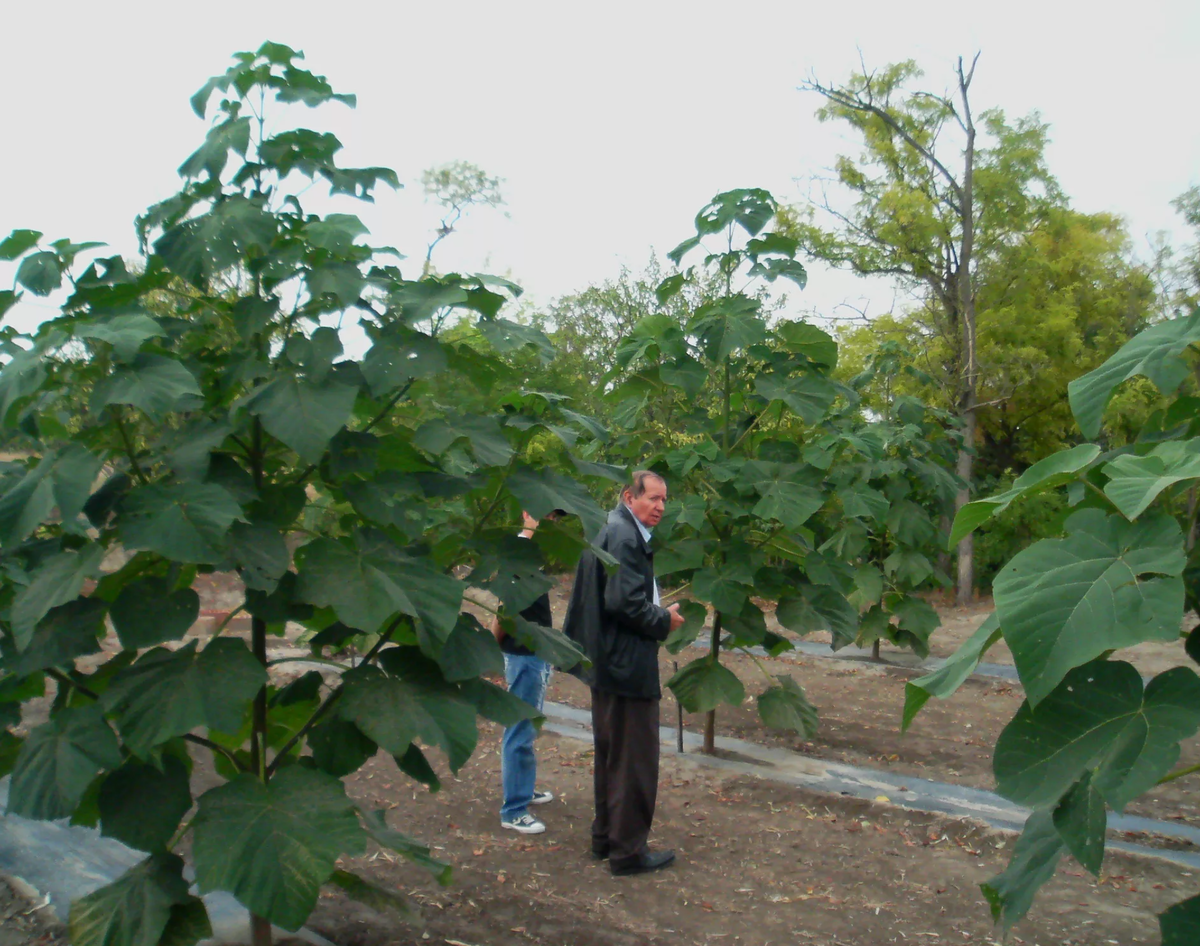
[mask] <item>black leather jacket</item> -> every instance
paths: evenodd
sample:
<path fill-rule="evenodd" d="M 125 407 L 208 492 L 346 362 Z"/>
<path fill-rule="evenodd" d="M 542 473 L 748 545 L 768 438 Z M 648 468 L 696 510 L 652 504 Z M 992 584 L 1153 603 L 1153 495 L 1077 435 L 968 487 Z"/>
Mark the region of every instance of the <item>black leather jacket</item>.
<path fill-rule="evenodd" d="M 588 656 L 593 665 L 577 675 L 596 690 L 630 698 L 657 699 L 661 697 L 658 666 L 658 647 L 670 634 L 670 614 L 665 608 L 653 604 L 653 553 L 643 538 L 630 509 L 620 502 L 594 541 L 597 546 L 615 557 L 621 566 L 610 576 L 592 551 L 585 551 L 579 562 L 563 630 Z"/>

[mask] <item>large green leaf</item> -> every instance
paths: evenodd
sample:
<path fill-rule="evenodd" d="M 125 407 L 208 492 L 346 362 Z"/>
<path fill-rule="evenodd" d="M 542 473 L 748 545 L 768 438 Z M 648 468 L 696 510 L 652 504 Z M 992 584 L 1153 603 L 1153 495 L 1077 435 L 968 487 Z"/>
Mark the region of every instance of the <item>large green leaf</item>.
<path fill-rule="evenodd" d="M 1176 904 L 1159 915 L 1159 921 L 1162 940 L 1161 946 L 1191 946 L 1200 941 L 1200 894 Z"/>
<path fill-rule="evenodd" d="M 451 882 L 452 874 L 452 865 L 438 861 L 430 855 L 430 849 L 402 833 L 387 825 L 385 809 L 373 810 L 358 808 L 363 824 L 371 838 L 381 845 L 395 851 L 429 872 L 444 886 Z"/>
<path fill-rule="evenodd" d="M 775 329 L 789 351 L 801 353 L 814 363 L 833 369 L 837 364 L 838 347 L 836 341 L 825 331 L 808 323 L 796 321 L 781 321 Z"/>
<path fill-rule="evenodd" d="M 847 516 L 882 521 L 888 515 L 889 503 L 883 493 L 864 484 L 858 483 L 839 491 L 838 496 L 842 502 L 844 511 Z"/>
<path fill-rule="evenodd" d="M 296 377 L 277 378 L 257 390 L 246 402 L 245 408 L 260 418 L 265 429 L 273 436 L 297 452 L 303 460 L 310 463 L 319 461 L 329 442 L 350 417 L 358 391 L 357 386 L 341 380 L 335 373 L 320 383 Z"/>
<path fill-rule="evenodd" d="M 397 612 L 419 618 L 428 631 L 444 642 L 456 625 L 464 587 L 461 582 L 434 569 L 426 560 L 407 556 L 382 533 L 372 530 L 361 530 L 356 534 L 354 547 L 326 538 L 318 539 L 304 547 L 297 556 L 299 575 L 297 597 L 319 607 L 332 607 L 342 623 L 370 633 L 378 632 L 386 620 Z"/>
<path fill-rule="evenodd" d="M 556 629 L 533 623 L 523 618 L 518 614 L 512 614 L 504 619 L 505 631 L 509 633 L 521 644 L 552 665 L 566 671 L 578 666 L 587 659 L 585 655 L 572 640 Z"/>
<path fill-rule="evenodd" d="M 12 631 L 18 649 L 24 649 L 28 644 L 37 625 L 51 609 L 71 602 L 80 594 L 84 581 L 97 575 L 104 555 L 104 548 L 97 544 L 90 544 L 77 551 L 65 551 L 49 557 L 32 574 L 28 583 L 17 592 L 13 600 L 10 616 Z"/>
<path fill-rule="evenodd" d="M 118 729 L 130 750 L 143 759 L 151 749 L 171 738 L 183 735 L 201 726 L 228 732 L 236 731 L 240 727 L 246 703 L 253 698 L 266 679 L 266 673 L 241 639 L 216 638 L 198 653 L 195 639 L 174 652 L 159 647 L 146 653 L 133 665 L 117 673 L 101 699 L 106 711 L 115 714 Z"/>
<path fill-rule="evenodd" d="M 768 401 L 781 401 L 806 423 L 811 425 L 819 423 L 831 406 L 836 396 L 836 390 L 830 381 L 821 375 L 807 373 L 793 379 L 779 374 L 760 374 L 755 380 L 755 391 Z"/>
<path fill-rule="evenodd" d="M 116 738 L 99 707 L 93 704 L 84 707 L 59 709 L 48 722 L 32 731 L 22 746 L 13 773 L 7 812 L 32 819 L 49 820 L 66 817 L 73 813 L 91 782 L 101 770 L 117 768 L 123 761 Z"/>
<path fill-rule="evenodd" d="M 469 415 L 450 415 L 427 422 L 420 427 L 413 436 L 414 445 L 436 456 L 443 454 L 447 449 L 459 440 L 467 440 L 476 459 L 484 466 L 502 466 L 508 463 L 514 452 L 498 420 L 492 416 Z"/>
<path fill-rule="evenodd" d="M 114 404 L 135 406 L 154 420 L 170 412 L 193 409 L 202 403 L 200 389 L 194 376 L 181 362 L 167 356 L 142 353 L 135 356 L 129 365 L 115 368 L 111 374 L 95 384 L 89 407 L 94 414 L 108 406 Z"/>
<path fill-rule="evenodd" d="M 24 541 L 37 527 L 51 518 L 55 505 L 60 520 L 69 523 L 77 517 L 90 495 L 92 486 L 101 469 L 102 461 L 79 444 L 69 444 L 59 450 L 48 451 L 38 464 L 17 481 L 0 499 L 0 545 L 10 547 Z"/>
<path fill-rule="evenodd" d="M 1011 860 L 1005 871 L 982 884 L 981 889 L 990 904 L 993 919 L 1007 930 L 1026 914 L 1038 889 L 1053 877 L 1065 846 L 1053 823 L 1052 816 L 1048 810 L 1038 810 L 1031 814 L 1014 848 Z"/>
<path fill-rule="evenodd" d="M 147 577 L 130 582 L 121 591 L 111 606 L 110 615 L 115 629 L 123 647 L 129 649 L 147 648 L 168 641 L 181 639 L 198 618 L 200 602 L 198 594 L 190 588 L 180 588 L 173 591 L 167 579 L 158 577 Z"/>
<path fill-rule="evenodd" d="M 251 126 L 251 118 L 248 116 L 239 118 L 231 118 L 209 129 L 206 135 L 205 142 L 179 167 L 178 172 L 182 177 L 197 178 L 204 172 L 209 178 L 218 179 L 227 164 L 230 150 L 244 157 L 249 146 Z"/>
<path fill-rule="evenodd" d="M 371 390 L 372 395 L 378 398 L 393 391 L 413 379 L 426 377 L 444 371 L 447 363 L 446 354 L 442 344 L 432 337 L 416 332 L 406 331 L 402 334 L 389 333 L 376 340 L 371 349 L 366 353 L 362 365 L 363 375 Z"/>
<path fill-rule="evenodd" d="M 675 695 L 681 705 L 689 712 L 706 712 L 725 702 L 735 706 L 740 705 L 746 696 L 744 686 L 733 672 L 707 655 L 699 658 L 675 673 L 666 685 Z"/>
<path fill-rule="evenodd" d="M 15 282 L 39 296 L 47 296 L 62 285 L 62 265 L 58 254 L 52 251 L 42 251 L 25 256 L 19 265 L 15 277 Z"/>
<path fill-rule="evenodd" d="M 352 723 L 337 716 L 332 716 L 313 728 L 307 738 L 313 763 L 321 770 L 337 778 L 341 778 L 356 771 L 377 753 L 378 745 L 366 736 Z"/>
<path fill-rule="evenodd" d="M 488 674 L 502 674 L 504 670 L 503 654 L 494 636 L 472 615 L 462 612 L 455 627 L 438 652 L 437 659 L 446 679 L 450 681 L 465 681 Z"/>
<path fill-rule="evenodd" d="M 1101 448 L 1094 444 L 1081 444 L 1042 459 L 1031 466 L 1015 480 L 1012 487 L 1003 493 L 964 505 L 957 514 L 951 529 L 948 545 L 951 549 L 964 537 L 994 515 L 1002 511 L 1019 497 L 1055 487 L 1073 480 L 1076 474 L 1094 462 L 1101 452 Z"/>
<path fill-rule="evenodd" d="M 808 700 L 802 689 L 791 676 L 785 674 L 775 676 L 780 685 L 770 687 L 758 697 L 758 713 L 767 727 L 797 732 L 807 738 L 815 737 L 818 725 L 818 711 Z"/>
<path fill-rule="evenodd" d="M 1051 694 L 1033 708 L 1026 700 L 997 740 L 993 763 L 999 794 L 1032 807 L 1054 804 L 1087 770 L 1093 770 L 1092 786 L 1118 811 L 1169 771 L 1179 757 L 1179 741 L 1192 737 L 1200 726 L 1200 679 L 1190 668 L 1176 667 L 1152 679 L 1143 692 L 1142 678 L 1133 666 L 1125 662 L 1098 660 L 1071 671 Z"/>
<path fill-rule="evenodd" d="M 1163 490 L 1179 482 L 1200 478 L 1200 437 L 1189 441 L 1172 441 L 1162 444 L 1143 456 L 1123 455 L 1106 464 L 1102 471 L 1110 478 L 1103 490 L 1123 514 L 1131 520 L 1139 516 Z"/>
<path fill-rule="evenodd" d="M 581 485 L 574 480 L 548 469 L 539 470 L 520 468 L 506 478 L 505 485 L 532 517 L 540 519 L 557 509 L 578 516 L 583 524 L 585 536 L 594 537 L 606 521 L 606 515 Z"/>
<path fill-rule="evenodd" d="M 119 522 L 123 544 L 127 549 L 152 551 L 174 561 L 194 563 L 212 563 L 221 561 L 228 531 L 233 522 L 243 518 L 241 506 L 226 489 L 213 483 L 188 483 L 166 484 L 153 483 L 132 490 L 121 504 Z"/>
<path fill-rule="evenodd" d="M 55 667 L 73 667 L 75 658 L 100 652 L 99 637 L 103 636 L 103 622 L 106 609 L 103 602 L 95 598 L 77 598 L 53 609 L 37 624 L 31 637 L 23 650 L 4 662 L 4 669 L 17 676 L 26 676 L 39 670 Z"/>
<path fill-rule="evenodd" d="M 38 231 L 27 229 L 15 229 L 10 232 L 9 236 L 0 241 L 0 260 L 7 261 L 12 261 L 17 259 L 30 249 L 37 245 L 43 234 Z"/>
<path fill-rule="evenodd" d="M 331 876 L 329 882 L 341 889 L 347 896 L 369 907 L 377 912 L 393 912 L 402 916 L 408 916 L 412 912 L 406 900 L 397 892 L 372 883 L 364 878 L 347 870 L 336 869 Z"/>
<path fill-rule="evenodd" d="M 854 642 L 859 629 L 859 617 L 856 608 L 837 590 L 829 586 L 804 584 L 799 587 L 799 594 L 785 595 L 779 600 L 776 610 L 776 618 L 782 626 L 799 634 L 806 634 L 814 631 L 830 630 L 833 649 L 837 650 Z"/>
<path fill-rule="evenodd" d="M 77 327 L 74 332 L 78 337 L 98 339 L 111 345 L 121 361 L 129 362 L 134 360 L 141 345 L 150 338 L 165 336 L 166 332 L 157 321 L 145 314 L 137 313 L 115 316 L 103 321 L 86 323 Z"/>
<path fill-rule="evenodd" d="M 697 597 L 712 604 L 716 610 L 730 614 L 739 614 L 746 599 L 753 591 L 753 571 L 749 563 L 742 561 L 732 561 L 720 566 L 711 566 L 698 570 L 693 576 L 692 589 Z"/>
<path fill-rule="evenodd" d="M 703 604 L 692 600 L 684 600 L 679 602 L 679 612 L 684 618 L 684 623 L 669 634 L 664 646 L 671 654 L 676 654 L 696 640 L 703 628 L 708 615 L 708 610 Z"/>
<path fill-rule="evenodd" d="M 247 773 L 202 795 L 193 825 L 196 878 L 201 891 L 227 890 L 248 909 L 287 930 L 299 929 L 315 905 L 321 885 L 330 877 L 340 856 L 361 854 L 365 848 L 365 835 L 340 781 L 324 773 L 296 765 L 282 769 L 267 786 Z"/>
<path fill-rule="evenodd" d="M 290 555 L 283 534 L 271 524 L 256 522 L 252 523 L 234 522 L 230 531 L 230 556 L 237 565 L 239 573 L 247 588 L 268 593 L 273 592 L 290 565 Z"/>
<path fill-rule="evenodd" d="M 182 877 L 183 859 L 175 854 L 157 853 L 129 869 L 115 881 L 72 903 L 68 920 L 72 946 L 158 946 L 176 908 L 201 902 L 188 894 L 188 882 Z"/>
<path fill-rule="evenodd" d="M 220 200 L 208 213 L 185 220 L 165 232 L 154 244 L 154 249 L 171 271 L 205 291 L 209 280 L 239 263 L 251 248 L 268 246 L 275 236 L 278 225 L 274 217 L 256 203 L 243 197 L 235 196 Z"/>
<path fill-rule="evenodd" d="M 1125 344 L 1100 367 L 1069 383 L 1068 391 L 1071 408 L 1080 427 L 1086 437 L 1094 439 L 1099 433 L 1104 411 L 1115 388 L 1124 381 L 1138 375 L 1148 377 L 1164 395 L 1171 394 L 1188 375 L 1190 368 L 1180 355 L 1190 345 L 1200 340 L 1200 308 L 1190 315 L 1162 322 L 1147 328 Z"/>
<path fill-rule="evenodd" d="M 1175 520 L 1159 515 L 1133 523 L 1094 508 L 1076 512 L 1066 523 L 1066 538 L 1042 540 L 1015 556 L 994 581 L 994 593 L 999 619 L 1028 697 L 1034 706 L 1054 688 L 1068 671 L 1108 651 L 1150 640 L 1177 640 L 1183 604 L 1183 584 L 1179 576 L 1185 564 L 1182 533 Z"/>
<path fill-rule="evenodd" d="M 708 301 L 702 304 L 687 324 L 686 332 L 699 338 L 709 361 L 721 364 L 736 351 L 742 350 L 763 340 L 767 335 L 766 323 L 761 317 L 761 302 L 740 293 Z"/>
<path fill-rule="evenodd" d="M 1052 816 L 1055 827 L 1067 848 L 1079 863 L 1093 874 L 1098 876 L 1103 862 L 1107 821 L 1105 800 L 1092 784 L 1092 774 L 1089 770 L 1071 788 L 1053 809 Z"/>
<path fill-rule="evenodd" d="M 193 805 L 187 767 L 174 755 L 163 755 L 161 767 L 131 759 L 104 780 L 100 789 L 98 801 L 102 835 L 114 838 L 131 847 L 148 852 L 162 850 L 173 837 L 182 818 Z"/>
<path fill-rule="evenodd" d="M 477 732 L 474 706 L 460 698 L 452 687 L 421 686 L 371 667 L 364 667 L 343 677 L 344 693 L 338 705 L 338 714 L 353 723 L 384 750 L 394 755 L 403 755 L 412 741 L 418 736 L 427 743 L 441 746 L 446 753 L 452 770 L 456 772 L 468 759 L 476 744 Z"/>
<path fill-rule="evenodd" d="M 969 678 L 988 649 L 1001 638 L 998 615 L 994 611 L 940 668 L 905 685 L 905 701 L 901 730 L 906 732 L 914 718 L 931 696 L 946 700 Z"/>
<path fill-rule="evenodd" d="M 512 693 L 483 679 L 472 679 L 461 682 L 460 691 L 462 696 L 473 704 L 480 716 L 507 727 L 524 720 L 534 720 L 539 727 L 544 717 L 538 709 Z"/>
<path fill-rule="evenodd" d="M 776 520 L 792 531 L 798 530 L 824 503 L 824 496 L 815 488 L 805 482 L 803 468 L 798 465 L 752 460 L 744 463 L 738 483 L 753 489 L 761 497 L 751 511 L 758 518 Z"/>

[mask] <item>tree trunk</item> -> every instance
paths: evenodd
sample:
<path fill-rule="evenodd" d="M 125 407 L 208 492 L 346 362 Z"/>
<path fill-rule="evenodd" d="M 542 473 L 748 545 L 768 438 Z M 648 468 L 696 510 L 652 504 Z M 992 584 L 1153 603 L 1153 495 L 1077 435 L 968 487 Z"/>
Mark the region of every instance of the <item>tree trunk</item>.
<path fill-rule="evenodd" d="M 872 645 L 872 661 L 881 662 L 881 643 L 879 638 L 876 638 Z"/>
<path fill-rule="evenodd" d="M 272 942 L 272 926 L 269 920 L 252 913 L 250 917 L 252 946 L 271 946 Z"/>
<path fill-rule="evenodd" d="M 716 712 L 715 708 L 706 713 L 704 730 L 703 753 L 711 755 L 715 753 L 715 734 Z M 714 617 L 710 648 L 710 659 L 716 662 L 719 658 L 721 624 L 721 611 L 714 611 Z"/>
<path fill-rule="evenodd" d="M 966 137 L 963 180 L 960 191 L 960 207 L 962 234 L 957 281 L 958 301 L 961 317 L 963 356 L 960 407 L 964 441 L 957 461 L 957 473 L 965 483 L 955 500 L 956 512 L 970 500 L 977 419 L 978 366 L 975 302 L 972 272 L 974 243 L 973 172 L 976 133 L 969 104 L 968 91 L 974 69 L 974 62 L 969 73 L 965 73 L 961 56 L 957 64 L 963 113 L 961 118 Z M 971 603 L 974 598 L 974 565 L 972 536 L 968 536 L 958 545 L 956 602 L 961 606 Z"/>

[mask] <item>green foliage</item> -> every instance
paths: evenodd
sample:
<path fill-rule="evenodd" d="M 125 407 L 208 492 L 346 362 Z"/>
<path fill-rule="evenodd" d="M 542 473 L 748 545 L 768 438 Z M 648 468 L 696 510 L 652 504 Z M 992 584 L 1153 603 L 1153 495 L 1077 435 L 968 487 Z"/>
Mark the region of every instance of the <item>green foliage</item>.
<path fill-rule="evenodd" d="M 1026 472 L 1006 493 L 962 508 L 952 530 L 955 536 L 966 534 L 997 511 L 1049 489 L 1063 489 L 1073 511 L 1061 526 L 1062 535 L 1041 539 L 1016 555 L 994 581 L 996 613 L 941 670 L 909 685 L 904 717 L 905 726 L 929 696 L 949 697 L 1000 633 L 1012 652 L 1027 698 L 996 742 L 994 767 L 999 793 L 1034 809 L 1006 871 L 982 885 L 996 919 L 1007 928 L 1026 913 L 1038 888 L 1051 877 L 1062 854 L 1069 853 L 1092 873 L 1099 873 L 1104 856 L 1107 807 L 1119 811 L 1156 784 L 1193 774 L 1195 766 L 1174 771 L 1182 742 L 1200 730 L 1200 676 L 1189 666 L 1177 666 L 1145 681 L 1131 664 L 1110 658 L 1115 651 L 1151 640 L 1180 642 L 1181 660 L 1196 659 L 1200 651 L 1181 631 L 1186 615 L 1200 607 L 1196 488 L 1200 487 L 1200 469 L 1194 464 L 1195 439 L 1200 432 L 1200 401 L 1176 392 L 1184 375 L 1197 366 L 1194 332 L 1200 311 L 1149 328 L 1117 351 L 1108 362 L 1071 383 L 1072 405 L 1086 434 L 1099 435 L 1103 410 L 1119 384 L 1139 374 L 1147 375 L 1171 401 L 1149 417 L 1135 445 L 1106 453 L 1098 446 L 1085 443 L 1048 458 Z M 1194 897 L 1160 916 L 1164 942 L 1187 942 L 1196 914 Z"/>
<path fill-rule="evenodd" d="M 45 243 L 37 231 L 17 230 L 0 243 L 0 258 L 16 262 L 17 286 L 42 296 L 65 287 L 61 313 L 27 336 L 4 330 L 0 418 L 22 458 L 0 466 L 0 703 L 6 728 L 20 723 L 17 703 L 43 696 L 47 676 L 57 688 L 49 719 L 23 739 L 4 731 L 0 765 L 13 771 L 9 811 L 33 818 L 73 817 L 150 854 L 146 861 L 71 907 L 72 941 L 106 946 L 190 944 L 211 934 L 202 902 L 189 895 L 174 848 L 189 838 L 199 887 L 229 891 L 256 915 L 290 930 L 303 923 L 326 882 L 375 904 L 395 906 L 396 898 L 334 868 L 339 857 L 362 852 L 368 835 L 446 880 L 449 869 L 376 813 L 356 811 L 339 781 L 384 748 L 403 772 L 436 790 L 439 776 L 417 739 L 461 768 L 476 745 L 478 715 L 506 723 L 530 716 L 529 708 L 479 677 L 500 665 L 495 641 L 462 607 L 466 581 L 493 588 L 509 611 L 524 607 L 543 565 L 570 566 L 584 547 L 578 525 L 558 524 L 535 542 L 513 543 L 511 525 L 520 510 L 569 509 L 592 529 L 603 514 L 566 471 L 576 441 L 604 433 L 593 421 L 523 389 L 522 371 L 500 357 L 548 347 L 542 333 L 499 317 L 518 287 L 493 277 L 454 274 L 407 279 L 352 214 L 313 215 L 301 203 L 310 182 L 324 182 L 331 193 L 369 201 L 378 185 L 400 186 L 394 171 L 337 165 L 341 143 L 332 134 L 287 126 L 295 105 L 353 104 L 286 47 L 268 42 L 207 83 L 191 103 L 212 121 L 202 145 L 181 165 L 182 189 L 137 219 L 146 261 L 134 266 L 116 256 L 75 264 L 99 244 Z M 252 626 L 248 641 L 228 631 L 205 640 L 186 637 L 200 604 L 191 584 L 200 570 L 239 576 Z M 277 690 L 268 676 L 266 636 L 299 623 L 319 658 L 356 640 L 363 655 L 352 671 L 332 663 Z M 516 635 L 560 667 L 577 664 L 581 654 L 559 632 L 525 623 Z M 451 311 L 475 318 L 480 344 L 422 333 L 416 326 Z M 212 753 L 224 783 L 192 797 L 190 752 Z M 345 355 L 336 326 L 356 318 L 371 344 L 361 360 Z M 558 469 L 543 471 L 530 446 L 537 440 Z M 586 476 L 608 469 L 579 460 Z M 102 652 L 109 617 L 115 637 Z M 264 106 L 270 121 L 248 119 Z"/>

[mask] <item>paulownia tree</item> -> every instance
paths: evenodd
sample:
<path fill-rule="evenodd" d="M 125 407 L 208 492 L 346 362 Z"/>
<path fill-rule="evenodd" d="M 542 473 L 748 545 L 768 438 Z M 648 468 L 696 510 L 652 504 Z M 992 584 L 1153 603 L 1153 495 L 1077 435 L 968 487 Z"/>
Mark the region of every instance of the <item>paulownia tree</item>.
<path fill-rule="evenodd" d="M 1186 629 L 1200 611 L 1200 546 L 1196 542 L 1197 509 L 1193 490 L 1200 482 L 1200 401 L 1183 386 L 1200 363 L 1200 312 L 1158 323 L 1131 339 L 1100 367 L 1069 383 L 1069 402 L 1083 436 L 1096 441 L 1115 389 L 1138 376 L 1151 381 L 1166 399 L 1131 446 L 1106 451 L 1098 443 L 1081 443 L 1032 465 L 1005 493 L 968 504 L 957 515 L 951 537 L 955 542 L 1005 507 L 1041 490 L 1063 489 L 1073 509 L 1059 536 L 1038 541 L 1012 558 L 993 582 L 996 611 L 940 670 L 906 685 L 905 728 L 930 697 L 948 698 L 971 673 L 988 648 L 1002 637 L 1011 652 L 1027 697 L 996 743 L 993 766 L 1000 795 L 1033 809 L 1006 870 L 982 885 L 995 919 L 1007 929 L 1026 914 L 1038 889 L 1053 876 L 1064 853 L 1098 876 L 1105 853 L 1108 808 L 1119 811 L 1157 785 L 1199 773 L 1200 765 L 1176 768 L 1181 744 L 1200 729 L 1200 677 L 1186 661 L 1200 662 L 1200 628 Z M 1193 896 L 1159 915 L 1163 946 L 1191 946 L 1200 934 L 1200 896 Z M 1146 641 L 1179 642 L 1181 664 L 1147 680 L 1118 652 Z"/>
<path fill-rule="evenodd" d="M 36 819 L 72 818 L 147 854 L 141 864 L 71 906 L 71 939 L 76 946 L 194 942 L 210 933 L 205 908 L 184 878 L 179 845 L 188 839 L 199 892 L 227 890 L 252 912 L 255 943 L 270 942 L 270 924 L 296 930 L 329 882 L 379 907 L 400 899 L 335 866 L 339 856 L 361 854 L 370 840 L 393 848 L 445 881 L 450 870 L 384 818 L 348 799 L 340 779 L 383 750 L 411 777 L 436 789 L 439 777 L 425 752 L 436 746 L 457 771 L 476 747 L 478 715 L 509 724 L 533 711 L 480 676 L 503 666 L 496 642 L 462 606 L 467 582 L 496 594 L 507 612 L 519 611 L 547 588 L 546 557 L 570 563 L 584 545 L 569 529 L 548 524 L 532 543 L 516 541 L 508 524 L 520 509 L 573 511 L 593 533 L 602 514 L 575 481 L 523 461 L 528 439 L 547 430 L 571 444 L 573 423 L 544 398 L 527 394 L 495 353 L 433 338 L 413 328 L 447 306 L 472 315 L 493 347 L 501 351 L 546 339 L 498 316 L 513 285 L 478 275 L 409 279 L 351 213 L 313 214 L 301 202 L 314 182 L 347 200 L 370 200 L 378 185 L 399 186 L 394 171 L 339 166 L 340 141 L 330 133 L 282 125 L 296 107 L 355 102 L 300 65 L 301 53 L 269 42 L 205 84 L 191 101 L 198 116 L 214 115 L 203 144 L 181 165 L 182 189 L 138 219 L 146 259 L 98 258 L 80 270 L 77 257 L 96 248 L 19 229 L 0 243 L 0 258 L 17 262 L 15 288 L 0 295 L 0 311 L 27 293 L 66 293 L 61 313 L 26 336 L 4 328 L 0 420 L 25 449 L 0 472 L 0 765 L 12 775 L 8 812 Z M 240 577 L 252 626 L 247 640 L 223 626 L 195 637 L 197 573 L 231 573 Z M 556 631 L 507 618 L 511 632 L 554 663 L 573 665 L 581 655 Z M 311 670 L 270 659 L 268 639 L 292 623 L 313 634 Z M 188 773 L 210 755 L 225 781 L 193 799 Z M 48 721 L 18 736 L 22 703 L 53 694 Z M 361 359 L 344 353 L 338 325 L 356 318 L 371 342 Z M 352 667 L 321 656 L 352 638 L 372 642 Z"/>

